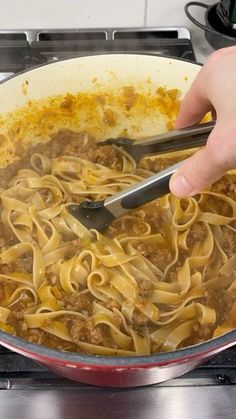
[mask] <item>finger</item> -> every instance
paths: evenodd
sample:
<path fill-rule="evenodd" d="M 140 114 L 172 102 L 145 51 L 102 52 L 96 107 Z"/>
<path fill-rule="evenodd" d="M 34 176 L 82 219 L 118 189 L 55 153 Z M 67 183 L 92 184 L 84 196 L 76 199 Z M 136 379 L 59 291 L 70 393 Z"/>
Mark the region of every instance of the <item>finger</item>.
<path fill-rule="evenodd" d="M 224 47 L 226 48 L 221 48 L 215 51 L 210 55 L 209 59 L 213 60 L 218 59 L 218 58 L 230 53 L 235 53 L 236 49 L 236 48 L 235 44 L 234 46 Z"/>
<path fill-rule="evenodd" d="M 222 61 L 221 58 L 223 56 L 230 56 L 236 52 L 236 46 L 231 46 L 233 47 L 223 48 L 218 50 L 211 54 L 207 62 L 203 67 L 198 74 L 191 87 L 189 91 L 185 96 L 182 103 L 179 114 L 176 120 L 175 128 L 178 129 L 198 123 L 199 123 L 205 114 L 210 111 L 215 115 L 216 113 L 213 107 L 209 98 L 208 89 L 212 75 L 211 74 L 213 69 L 218 65 L 218 60 Z"/>
<path fill-rule="evenodd" d="M 236 153 L 234 144 L 235 140 L 234 131 L 235 133 L 236 126 L 226 133 L 224 126 L 216 126 L 209 137 L 207 145 L 204 149 L 202 149 L 186 161 L 183 165 L 172 177 L 170 181 L 170 188 L 171 192 L 180 197 L 192 196 L 202 191 L 206 187 L 207 187 L 220 178 L 224 173 L 226 171 L 236 166 Z"/>
<path fill-rule="evenodd" d="M 205 83 L 205 77 L 202 69 L 199 74 L 193 83 L 189 91 L 185 96 L 183 100 L 182 104 L 180 108 L 180 111 L 175 124 L 175 128 L 178 129 L 195 124 L 201 121 L 202 118 L 207 112 L 212 110 L 212 106 L 211 104 L 206 96 L 206 90 L 204 89 Z"/>

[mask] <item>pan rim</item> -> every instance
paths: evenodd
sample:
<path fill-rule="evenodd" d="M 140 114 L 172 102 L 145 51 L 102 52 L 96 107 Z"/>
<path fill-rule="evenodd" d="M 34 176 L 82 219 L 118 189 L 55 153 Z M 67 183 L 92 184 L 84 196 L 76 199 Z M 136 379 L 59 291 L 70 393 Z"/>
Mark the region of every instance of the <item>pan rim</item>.
<path fill-rule="evenodd" d="M 108 56 L 119 56 L 123 57 L 126 56 L 149 57 L 165 59 L 170 59 L 174 61 L 180 61 L 186 63 L 187 63 L 201 67 L 203 66 L 203 63 L 186 59 L 179 57 L 173 57 L 168 55 L 148 54 L 126 53 L 119 53 L 111 52 L 113 53 L 99 54 L 94 54 L 79 56 L 77 56 L 69 58 L 62 58 L 45 63 L 42 63 L 34 66 L 30 68 L 25 69 L 15 74 L 11 75 L 0 81 L 0 86 L 5 83 L 20 76 L 48 66 L 55 65 L 62 62 L 67 62 L 75 60 L 91 58 L 104 57 L 104 58 Z"/>

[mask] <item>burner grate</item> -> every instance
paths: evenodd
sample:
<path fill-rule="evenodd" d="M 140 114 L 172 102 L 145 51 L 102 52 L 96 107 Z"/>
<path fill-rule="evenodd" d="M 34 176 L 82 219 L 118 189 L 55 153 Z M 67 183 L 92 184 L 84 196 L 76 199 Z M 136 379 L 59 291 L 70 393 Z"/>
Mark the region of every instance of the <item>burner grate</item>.
<path fill-rule="evenodd" d="M 83 30 L 75 29 L 61 30 L 25 30 L 0 31 L 0 81 L 12 75 L 34 66 L 50 62 L 61 59 L 91 55 L 100 54 L 125 53 L 140 54 L 162 55 L 195 61 L 195 57 L 191 41 L 190 33 L 186 28 L 178 27 L 162 27 L 160 28 L 127 28 L 121 29 L 117 28 L 105 29 L 89 29 Z"/>

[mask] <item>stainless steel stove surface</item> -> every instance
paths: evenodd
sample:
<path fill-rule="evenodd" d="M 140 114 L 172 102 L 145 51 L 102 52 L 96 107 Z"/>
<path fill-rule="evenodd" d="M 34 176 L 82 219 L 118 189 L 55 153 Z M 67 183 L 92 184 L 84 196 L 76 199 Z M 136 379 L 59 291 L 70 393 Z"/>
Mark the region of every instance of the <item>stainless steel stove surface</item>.
<path fill-rule="evenodd" d="M 162 384 L 132 389 L 100 388 L 70 381 L 54 375 L 40 365 L 22 356 L 0 347 L 0 419 L 38 419 L 44 417 L 48 419 L 121 419 L 198 419 L 207 419 L 236 418 L 236 349 L 232 348 L 223 352 L 204 365 L 180 378 Z M 164 28 L 78 30 L 52 30 L 0 31 L 0 80 L 31 67 L 59 59 L 86 55 L 121 52 L 150 54 L 171 56 L 196 61 L 189 31 L 183 27 Z"/>

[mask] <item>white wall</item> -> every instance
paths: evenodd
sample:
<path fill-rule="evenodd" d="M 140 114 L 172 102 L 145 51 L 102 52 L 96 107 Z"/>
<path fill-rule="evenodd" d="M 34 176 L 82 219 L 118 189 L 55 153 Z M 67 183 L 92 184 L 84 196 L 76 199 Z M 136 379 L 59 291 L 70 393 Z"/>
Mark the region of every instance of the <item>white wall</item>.
<path fill-rule="evenodd" d="M 75 27 L 79 28 L 90 27 L 139 26 L 172 25 L 183 25 L 191 27 L 189 20 L 185 17 L 183 8 L 186 1 L 178 0 L 0 0 L 0 29 L 23 28 L 38 28 Z M 217 0 L 203 0 L 207 3 L 213 3 Z M 197 12 L 196 15 L 199 16 L 203 13 Z"/>

